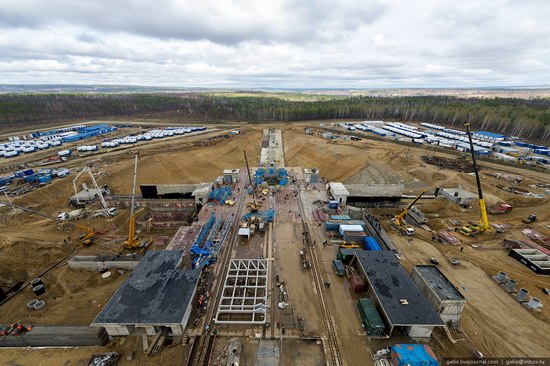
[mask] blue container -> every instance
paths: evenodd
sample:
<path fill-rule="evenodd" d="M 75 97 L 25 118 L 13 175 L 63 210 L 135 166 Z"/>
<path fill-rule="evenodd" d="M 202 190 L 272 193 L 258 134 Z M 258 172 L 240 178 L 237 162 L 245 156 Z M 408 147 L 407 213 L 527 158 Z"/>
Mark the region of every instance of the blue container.
<path fill-rule="evenodd" d="M 23 171 L 24 175 L 33 175 L 34 173 L 33 169 L 27 169 Z"/>
<path fill-rule="evenodd" d="M 42 175 L 36 178 L 39 183 L 46 183 L 52 180 L 52 175 L 48 174 L 44 174 L 46 175 Z"/>
<path fill-rule="evenodd" d="M 0 186 L 4 186 L 10 184 L 12 179 L 11 177 L 0 177 Z"/>
<path fill-rule="evenodd" d="M 25 182 L 29 183 L 34 181 L 36 178 L 36 176 L 34 175 L 28 175 L 24 176 L 24 178 Z"/>
<path fill-rule="evenodd" d="M 340 226 L 340 224 L 339 222 L 331 221 L 326 221 L 325 224 L 325 229 L 329 231 L 338 231 Z"/>
<path fill-rule="evenodd" d="M 339 202 L 335 200 L 330 200 L 328 206 L 329 208 L 336 209 L 339 207 Z"/>
<path fill-rule="evenodd" d="M 20 172 L 16 172 L 14 173 L 15 177 L 20 178 L 24 177 L 25 175 L 23 171 L 18 171 Z"/>
<path fill-rule="evenodd" d="M 382 249 L 374 237 L 368 236 L 365 239 L 365 248 L 366 250 L 381 251 Z"/>

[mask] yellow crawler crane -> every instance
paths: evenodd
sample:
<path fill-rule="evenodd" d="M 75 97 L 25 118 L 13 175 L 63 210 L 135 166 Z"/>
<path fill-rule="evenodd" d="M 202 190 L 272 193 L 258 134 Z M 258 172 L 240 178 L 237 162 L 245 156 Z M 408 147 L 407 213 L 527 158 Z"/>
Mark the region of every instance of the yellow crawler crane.
<path fill-rule="evenodd" d="M 474 167 L 475 174 L 478 192 L 479 202 L 481 213 L 481 217 L 479 225 L 472 227 L 481 232 L 492 232 L 493 229 L 489 222 L 488 217 L 487 211 L 482 191 L 480 179 L 473 142 L 469 123 L 465 124 L 470 146 L 470 150 Z"/>
<path fill-rule="evenodd" d="M 135 236 L 135 197 L 137 174 L 137 170 L 139 154 L 137 150 L 134 153 L 134 167 L 133 184 L 132 193 L 131 208 L 131 212 L 129 222 L 129 230 L 128 239 L 124 243 L 124 248 L 129 249 L 135 249 L 139 247 L 141 243 Z"/>

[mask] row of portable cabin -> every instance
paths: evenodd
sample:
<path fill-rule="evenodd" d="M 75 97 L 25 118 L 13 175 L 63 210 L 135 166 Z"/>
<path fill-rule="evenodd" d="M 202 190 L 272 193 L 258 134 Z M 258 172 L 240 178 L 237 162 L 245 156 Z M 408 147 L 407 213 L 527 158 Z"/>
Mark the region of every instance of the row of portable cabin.
<path fill-rule="evenodd" d="M 202 126 L 200 127 L 181 127 L 161 129 L 157 129 L 146 132 L 142 134 L 134 135 L 129 135 L 124 137 L 118 138 L 108 141 L 102 142 L 101 147 L 107 148 L 111 148 L 116 147 L 122 144 L 134 144 L 141 141 L 149 141 L 155 139 L 161 139 L 165 137 L 170 137 L 178 135 L 182 135 L 198 131 L 203 131 L 207 129 L 207 127 Z"/>
<path fill-rule="evenodd" d="M 36 151 L 48 149 L 52 147 L 60 146 L 63 143 L 59 140 L 50 141 L 34 140 L 21 140 L 19 141 L 10 142 L 8 143 L 0 144 L 0 157 L 8 158 L 17 156 L 21 154 L 21 153 L 26 154 L 36 152 Z"/>
<path fill-rule="evenodd" d="M 67 176 L 71 172 L 65 168 L 61 168 L 59 169 L 41 169 L 36 172 L 32 169 L 22 170 L 0 178 L 0 187 L 6 186 L 10 184 L 13 180 L 19 178 L 23 178 L 25 182 L 30 183 L 46 183 L 50 181 L 55 178 L 59 178 Z"/>

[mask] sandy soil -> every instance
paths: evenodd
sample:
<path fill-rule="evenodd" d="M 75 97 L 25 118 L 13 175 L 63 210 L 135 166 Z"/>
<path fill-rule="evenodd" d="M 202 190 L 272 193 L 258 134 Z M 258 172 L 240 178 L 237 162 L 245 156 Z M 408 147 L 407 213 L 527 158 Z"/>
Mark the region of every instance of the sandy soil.
<path fill-rule="evenodd" d="M 86 347 L 64 348 L 37 349 L 27 348 L 5 349 L 0 350 L 0 354 L 2 357 L 2 364 L 12 366 L 57 366 L 61 365 L 68 366 L 87 366 L 89 358 L 94 354 L 100 354 L 108 352 L 117 352 L 122 354 L 116 366 L 154 366 L 159 365 L 166 366 L 184 364 L 185 358 L 182 345 L 176 344 L 165 347 L 161 353 L 153 357 L 147 357 L 142 350 L 142 344 L 141 337 L 129 337 L 127 338 L 121 338 L 116 341 L 111 343 L 104 347 Z M 128 355 L 133 352 L 133 356 L 131 360 L 127 359 Z"/>
<path fill-rule="evenodd" d="M 549 286 L 548 279 L 535 274 L 526 267 L 509 257 L 501 247 L 502 237 L 523 239 L 521 219 L 531 213 L 538 213 L 539 223 L 532 227 L 549 235 L 550 199 L 529 198 L 500 190 L 497 185 L 512 186 L 487 174 L 494 171 L 524 175 L 524 182 L 518 186 L 540 194 L 544 191 L 529 186 L 538 182 L 549 182 L 548 174 L 481 161 L 484 193 L 489 204 L 506 201 L 514 205 L 514 213 L 490 218 L 493 222 L 509 222 L 513 228 L 503 235 L 484 234 L 476 240 L 460 237 L 466 249 L 461 253 L 458 248 L 431 243 L 431 234 L 419 229 L 417 237 L 410 243 L 389 229 L 404 257 L 405 267 L 425 262 L 432 256 L 440 257 L 442 270 L 462 290 L 468 301 L 461 326 L 476 347 L 488 356 L 548 356 L 550 305 L 550 297 L 544 297 L 539 287 Z M 344 141 L 332 142 L 304 134 L 302 128 L 284 128 L 283 135 L 287 166 L 318 167 L 322 176 L 332 180 L 354 182 L 402 181 L 410 193 L 417 193 L 422 189 L 434 190 L 436 186 L 456 187 L 459 183 L 472 192 L 476 192 L 474 176 L 427 165 L 419 158 L 426 150 L 376 141 Z M 139 149 L 141 157 L 137 183 L 195 183 L 214 180 L 224 169 L 244 167 L 242 150 L 246 148 L 250 165 L 256 165 L 259 158 L 261 132 L 265 126 L 248 126 L 241 128 L 244 134 L 226 139 L 212 140 L 208 146 L 200 146 L 201 137 L 163 142 Z M 9 286 L 18 281 L 28 279 L 75 250 L 79 253 L 110 250 L 102 244 L 85 249 L 73 244 L 65 245 L 62 240 L 68 236 L 75 237 L 79 231 L 59 231 L 55 223 L 24 213 L 10 214 L 6 207 L 0 210 L 0 249 L 4 258 L 10 259 L 0 263 L 0 286 Z M 63 265 L 43 277 L 49 289 L 46 312 L 32 314 L 31 320 L 36 323 L 55 320 L 61 322 L 89 323 L 125 276 L 117 273 L 105 281 L 93 273 L 73 272 Z M 280 214 L 276 218 L 274 234 L 278 274 L 289 286 L 290 301 L 298 313 L 305 315 L 307 328 L 314 334 L 324 333 L 311 274 L 299 267 L 298 252 L 302 246 L 298 220 L 285 212 L 296 209 L 295 203 L 289 201 L 279 207 Z M 330 299 L 336 322 L 341 352 L 350 355 L 351 364 L 368 361 L 366 347 L 376 351 L 387 343 L 369 340 L 363 335 L 355 309 L 356 295 L 350 294 L 346 281 L 332 275 L 330 263 L 335 254 L 335 248 L 320 248 L 326 277 L 333 281 Z M 126 195 L 131 193 L 132 151 L 125 150 L 86 158 L 70 163 L 80 167 L 85 163 L 92 164 L 99 184 L 109 184 L 116 194 Z M 53 215 L 66 208 L 66 199 L 72 194 L 72 177 L 67 177 L 13 200 L 19 204 Z M 438 230 L 450 227 L 447 219 L 478 221 L 480 209 L 463 210 L 443 199 L 419 201 L 418 206 L 429 216 L 431 228 Z M 540 313 L 532 313 L 522 307 L 489 277 L 503 269 L 546 305 Z M 12 355 L 15 364 L 57 364 L 51 354 L 76 365 L 89 354 L 89 349 L 69 350 L 24 351 L 25 358 L 10 350 L 1 350 L 2 354 Z M 15 317 L 28 317 L 24 306 L 33 293 L 27 289 L 2 307 L 2 313 Z M 124 212 L 112 220 L 96 219 L 89 224 L 123 236 L 128 215 Z M 438 354 L 467 356 L 470 348 L 462 344 L 445 351 L 438 349 Z M 453 268 L 447 261 L 453 257 L 460 258 L 463 264 Z M 65 303 L 76 309 L 70 317 L 61 310 Z M 177 354 L 182 348 L 174 347 L 175 351 L 161 352 L 162 357 Z M 398 210 L 379 210 L 375 213 L 394 213 Z M 164 364 L 150 360 L 143 364 Z M 474 249 L 472 243 L 484 249 Z M 442 156 L 454 156 L 437 152 Z M 94 310 L 89 312 L 91 302 Z"/>

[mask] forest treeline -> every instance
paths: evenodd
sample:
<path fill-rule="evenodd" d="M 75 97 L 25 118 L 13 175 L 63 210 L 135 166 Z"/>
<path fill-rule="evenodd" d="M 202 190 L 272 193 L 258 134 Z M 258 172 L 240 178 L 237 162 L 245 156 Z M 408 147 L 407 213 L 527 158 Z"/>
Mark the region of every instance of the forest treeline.
<path fill-rule="evenodd" d="M 480 129 L 542 141 L 550 141 L 550 99 L 525 99 L 497 98 L 492 99 L 460 98 L 439 96 L 419 97 L 370 97 L 362 96 L 343 98 L 327 98 L 308 101 L 294 101 L 276 97 L 221 95 L 212 95 L 205 93 L 159 94 L 83 94 L 0 94 L 0 128 L 16 128 L 40 124 L 93 119 L 150 118 L 168 118 L 182 121 L 211 122 L 234 121 L 259 122 L 273 122 L 339 119 L 388 120 L 408 122 L 429 122 L 460 128 L 468 121 L 474 129 Z"/>

